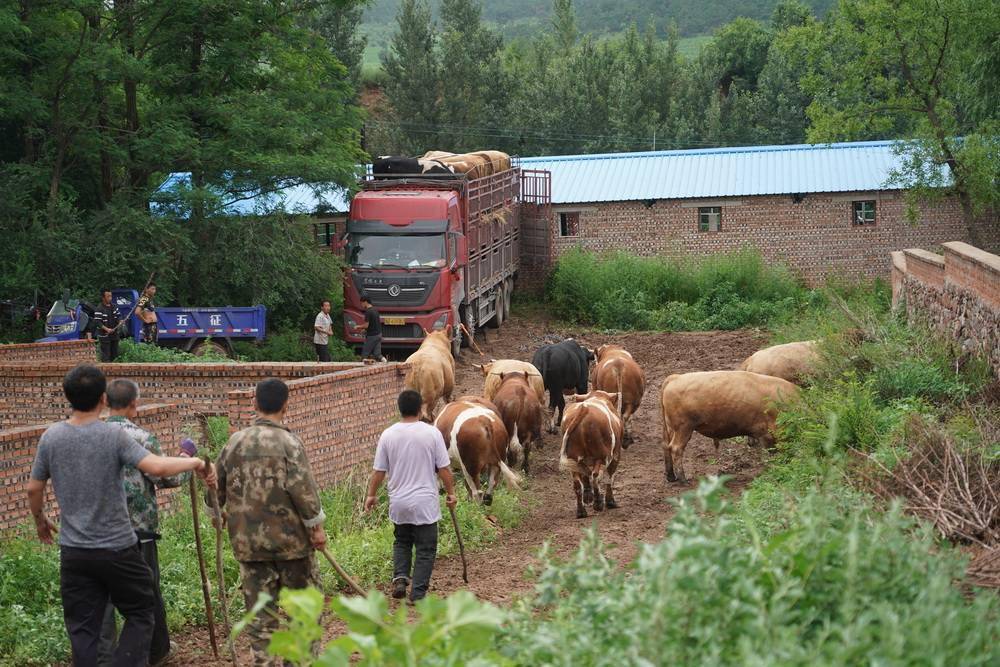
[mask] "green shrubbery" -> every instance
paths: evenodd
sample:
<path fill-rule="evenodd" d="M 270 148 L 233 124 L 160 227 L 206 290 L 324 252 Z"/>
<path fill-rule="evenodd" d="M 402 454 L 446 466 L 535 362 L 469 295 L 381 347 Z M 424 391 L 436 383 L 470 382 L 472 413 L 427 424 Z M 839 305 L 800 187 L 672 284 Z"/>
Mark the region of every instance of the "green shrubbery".
<path fill-rule="evenodd" d="M 49 664 L 67 659 L 69 648 L 62 620 L 58 582 L 58 549 L 38 544 L 32 529 L 26 527 L 15 537 L 4 540 L 0 561 L 0 619 L 0 665 Z M 322 492 L 330 551 L 357 581 L 366 588 L 385 584 L 391 576 L 392 527 L 387 517 L 387 506 L 384 486 L 377 510 L 361 516 L 360 509 L 365 490 L 363 477 L 356 477 Z M 206 623 L 200 583 L 189 497 L 186 486 L 174 496 L 175 511 L 161 518 L 162 539 L 159 543 L 162 589 L 167 606 L 168 622 L 172 629 Z M 456 509 L 466 549 L 476 549 L 495 540 L 502 530 L 515 526 L 528 512 L 527 501 L 501 487 L 488 511 L 498 522 L 487 521 L 482 507 L 462 499 Z M 224 565 L 232 615 L 243 613 L 238 566 L 224 537 Z M 200 512 L 202 538 L 210 571 L 214 573 L 215 532 L 205 512 Z M 454 533 L 447 519 L 440 524 L 439 556 L 458 552 Z M 319 559 L 323 590 L 330 592 L 344 588 L 334 571 Z M 209 429 L 221 432 L 212 439 L 222 439 L 222 421 Z"/>
<path fill-rule="evenodd" d="M 312 336 L 296 329 L 289 328 L 269 332 L 263 342 L 238 342 L 234 344 L 235 351 L 240 361 L 317 361 L 316 353 L 312 340 Z M 341 339 L 330 337 L 329 348 L 333 361 L 355 361 L 356 357 L 353 352 Z"/>
<path fill-rule="evenodd" d="M 208 348 L 204 354 L 197 355 L 174 348 L 163 347 L 156 345 L 137 343 L 130 339 L 125 339 L 120 342 L 119 350 L 118 363 L 209 363 L 232 362 L 228 357 L 216 353 L 213 348 Z"/>
<path fill-rule="evenodd" d="M 597 255 L 577 249 L 564 254 L 559 260 L 548 285 L 548 293 L 555 311 L 559 316 L 573 321 L 612 329 L 679 330 L 733 329 L 768 324 L 787 317 L 809 299 L 809 294 L 783 265 L 769 265 L 756 250 L 748 249 L 693 261 L 673 260 L 660 257 L 637 257 L 623 253 Z"/>

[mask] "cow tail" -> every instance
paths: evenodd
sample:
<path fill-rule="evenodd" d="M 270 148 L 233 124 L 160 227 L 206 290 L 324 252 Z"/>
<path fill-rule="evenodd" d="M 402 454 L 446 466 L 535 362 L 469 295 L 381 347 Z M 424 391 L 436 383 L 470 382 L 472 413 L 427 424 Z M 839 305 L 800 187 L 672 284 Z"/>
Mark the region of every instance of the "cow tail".
<path fill-rule="evenodd" d="M 501 473 L 505 481 L 510 488 L 517 490 L 520 488 L 520 477 L 501 459 L 499 463 Z"/>
<path fill-rule="evenodd" d="M 522 461 L 523 451 L 523 446 L 518 437 L 518 431 L 517 420 L 515 420 L 513 426 L 512 433 L 509 444 L 509 448 L 510 452 L 513 456 L 513 461 L 518 462 Z"/>
<path fill-rule="evenodd" d="M 624 398 L 623 393 L 622 374 L 622 370 L 620 366 L 616 366 L 617 388 L 618 393 L 617 406 L 619 411 L 619 415 L 624 415 L 624 410 L 623 400 Z"/>
<path fill-rule="evenodd" d="M 581 407 L 570 416 L 569 420 L 564 422 L 563 435 L 562 443 L 559 460 L 559 469 L 564 472 L 571 474 L 577 472 L 579 467 L 577 462 L 568 458 L 566 454 L 566 447 L 570 436 L 580 423 L 585 415 L 586 410 Z"/>

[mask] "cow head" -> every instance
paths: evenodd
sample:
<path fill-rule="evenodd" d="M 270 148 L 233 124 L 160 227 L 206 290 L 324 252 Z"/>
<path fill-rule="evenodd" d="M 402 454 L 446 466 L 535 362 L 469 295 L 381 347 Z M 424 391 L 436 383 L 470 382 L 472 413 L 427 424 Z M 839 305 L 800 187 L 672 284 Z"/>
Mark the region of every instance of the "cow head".
<path fill-rule="evenodd" d="M 483 376 L 488 376 L 492 368 L 495 361 L 496 360 L 492 359 L 487 363 L 480 365 L 473 364 L 473 368 L 480 370 Z"/>

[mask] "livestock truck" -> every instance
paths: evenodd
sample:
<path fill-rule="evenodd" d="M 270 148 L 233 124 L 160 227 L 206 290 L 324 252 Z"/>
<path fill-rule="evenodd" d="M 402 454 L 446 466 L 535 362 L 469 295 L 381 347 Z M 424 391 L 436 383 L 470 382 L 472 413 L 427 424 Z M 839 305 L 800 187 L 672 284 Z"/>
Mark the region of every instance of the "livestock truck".
<path fill-rule="evenodd" d="M 248 307 L 156 307 L 159 346 L 177 348 L 198 354 L 211 350 L 219 354 L 233 356 L 232 341 L 262 340 L 266 332 L 266 308 L 262 305 Z M 35 342 L 48 342 L 79 339 L 87 332 L 94 308 L 77 299 L 70 299 L 68 294 L 53 304 L 46 318 L 45 337 Z M 112 300 L 123 323 L 120 337 L 141 341 L 142 322 L 133 314 L 139 295 L 135 289 L 113 289 Z"/>
<path fill-rule="evenodd" d="M 356 328 L 365 321 L 359 297 L 365 293 L 380 312 L 384 347 L 411 349 L 419 346 L 426 332 L 453 326 L 452 354 L 457 357 L 468 341 L 458 325 L 463 324 L 474 335 L 478 326 L 499 327 L 508 316 L 514 283 L 520 264 L 520 238 L 522 215 L 539 215 L 549 203 L 552 179 L 548 171 L 522 169 L 514 159 L 509 169 L 471 180 L 464 174 L 393 176 L 366 175 L 351 203 L 345 235 L 339 244 L 346 248 L 344 286 L 344 339 L 350 346 L 361 347 L 365 333 Z"/>

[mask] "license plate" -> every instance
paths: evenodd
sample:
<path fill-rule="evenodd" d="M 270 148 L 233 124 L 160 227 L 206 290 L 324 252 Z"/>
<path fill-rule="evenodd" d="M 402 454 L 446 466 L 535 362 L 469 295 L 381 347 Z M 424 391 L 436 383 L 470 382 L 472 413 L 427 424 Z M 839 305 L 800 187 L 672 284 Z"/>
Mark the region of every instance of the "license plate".
<path fill-rule="evenodd" d="M 405 325 L 405 318 L 401 317 L 384 317 L 383 322 L 387 325 Z"/>

